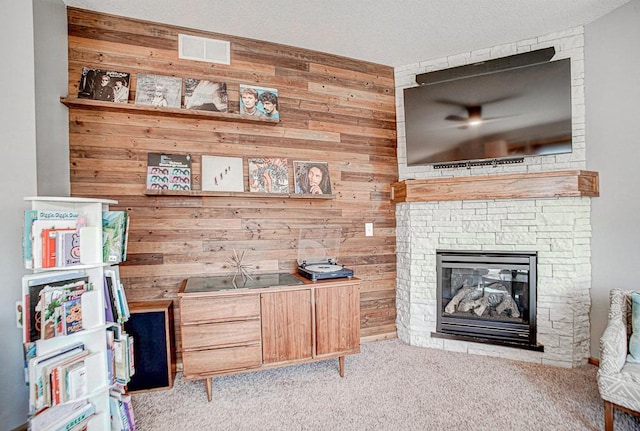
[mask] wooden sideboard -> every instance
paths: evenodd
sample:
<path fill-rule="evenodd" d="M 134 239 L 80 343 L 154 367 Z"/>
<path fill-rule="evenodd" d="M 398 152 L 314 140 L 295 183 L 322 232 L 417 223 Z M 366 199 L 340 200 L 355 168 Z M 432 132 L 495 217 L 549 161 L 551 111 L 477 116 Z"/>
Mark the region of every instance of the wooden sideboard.
<path fill-rule="evenodd" d="M 212 377 L 322 360 L 332 358 L 339 358 L 339 374 L 344 377 L 344 357 L 360 352 L 360 280 L 356 278 L 312 281 L 294 274 L 267 274 L 256 276 L 241 287 L 235 289 L 229 277 L 196 277 L 187 279 L 183 282 L 179 292 L 182 347 L 183 377 L 187 380 L 206 380 L 207 398 L 212 401 Z"/>

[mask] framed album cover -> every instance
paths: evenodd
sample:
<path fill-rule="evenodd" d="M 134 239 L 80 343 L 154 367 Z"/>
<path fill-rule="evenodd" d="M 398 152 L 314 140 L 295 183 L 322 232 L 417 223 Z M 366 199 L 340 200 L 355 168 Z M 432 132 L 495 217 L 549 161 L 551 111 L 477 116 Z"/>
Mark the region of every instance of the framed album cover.
<path fill-rule="evenodd" d="M 78 98 L 90 99 L 115 102 L 120 103 L 128 103 L 129 95 L 130 75 L 128 72 L 124 72 L 83 67 L 82 70 L 78 88 Z"/>
<path fill-rule="evenodd" d="M 244 192 L 243 171 L 243 162 L 242 158 L 234 157 L 208 156 L 203 154 L 201 164 L 201 177 L 202 181 L 201 188 L 204 191 L 237 191 Z"/>
<path fill-rule="evenodd" d="M 286 158 L 250 158 L 248 161 L 249 190 L 253 192 L 278 193 L 289 193 L 288 167 Z"/>
<path fill-rule="evenodd" d="M 190 78 L 184 78 L 184 105 L 185 109 L 203 110 L 219 112 L 228 112 L 228 100 L 226 83 L 209 81 L 209 80 Z"/>
<path fill-rule="evenodd" d="M 191 155 L 147 153 L 147 169 L 146 188 L 152 190 L 191 190 Z"/>
<path fill-rule="evenodd" d="M 327 162 L 307 161 L 293 161 L 295 193 L 302 194 L 331 194 L 332 192 L 330 176 Z"/>
<path fill-rule="evenodd" d="M 168 107 L 181 108 L 182 83 L 182 79 L 177 77 L 148 74 L 138 74 L 136 88 L 135 104 L 156 106 L 159 107 Z"/>
<path fill-rule="evenodd" d="M 240 113 L 243 115 L 267 118 L 279 119 L 278 89 L 267 88 L 245 85 L 240 85 Z"/>

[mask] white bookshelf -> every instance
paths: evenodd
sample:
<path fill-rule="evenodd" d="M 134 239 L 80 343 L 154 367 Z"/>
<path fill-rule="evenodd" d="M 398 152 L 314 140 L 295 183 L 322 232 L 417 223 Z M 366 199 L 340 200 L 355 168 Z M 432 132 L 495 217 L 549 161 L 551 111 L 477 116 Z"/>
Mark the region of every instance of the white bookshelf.
<path fill-rule="evenodd" d="M 103 263 L 102 212 L 108 210 L 110 204 L 118 204 L 113 200 L 67 197 L 26 197 L 24 201 L 30 201 L 32 210 L 75 211 L 81 212 L 86 219 L 85 226 L 80 229 L 80 264 L 71 266 L 33 269 L 34 273 L 53 271 L 72 270 L 84 272 L 94 288 L 81 296 L 83 330 L 73 334 L 45 339 L 35 340 L 36 356 L 42 356 L 81 341 L 90 353 L 85 359 L 88 392 L 84 397 L 95 406 L 95 412 L 88 424 L 88 431 L 111 431 L 111 424 L 109 400 L 110 381 L 108 373 L 106 331 L 113 324 L 105 320 L 104 273 L 111 265 Z M 29 304 L 22 304 L 25 309 Z M 61 405 L 50 407 L 56 409 Z"/>

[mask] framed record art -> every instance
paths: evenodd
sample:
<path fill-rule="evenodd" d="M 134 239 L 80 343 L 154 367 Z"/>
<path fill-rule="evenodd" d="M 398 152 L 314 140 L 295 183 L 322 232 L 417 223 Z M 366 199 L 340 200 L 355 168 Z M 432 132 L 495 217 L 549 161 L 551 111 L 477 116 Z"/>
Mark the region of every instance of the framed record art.
<path fill-rule="evenodd" d="M 242 158 L 232 157 L 210 156 L 202 155 L 201 172 L 202 183 L 201 187 L 202 191 L 237 191 L 244 192 L 243 173 L 243 162 Z"/>
<path fill-rule="evenodd" d="M 279 119 L 278 90 L 274 89 L 244 85 L 240 85 L 240 114 L 248 116 L 253 116 L 267 118 Z"/>
<path fill-rule="evenodd" d="M 127 72 L 122 72 L 109 70 L 95 69 L 83 66 L 78 89 L 78 98 L 90 99 L 122 103 L 128 103 L 129 94 L 130 74 Z"/>
<path fill-rule="evenodd" d="M 332 194 L 330 175 L 327 162 L 307 161 L 293 161 L 295 193 L 300 194 Z"/>
<path fill-rule="evenodd" d="M 146 188 L 152 190 L 191 190 L 191 155 L 185 155 L 171 154 L 147 153 L 147 169 Z"/>
<path fill-rule="evenodd" d="M 216 82 L 202 79 L 188 78 L 184 78 L 184 107 L 188 109 L 203 110 L 219 112 L 228 112 L 228 103 L 226 83 Z"/>
<path fill-rule="evenodd" d="M 135 104 L 156 106 L 159 107 L 166 107 L 181 108 L 182 83 L 182 79 L 177 77 L 147 74 L 138 74 L 137 77 Z"/>
<path fill-rule="evenodd" d="M 248 158 L 249 188 L 250 192 L 279 193 L 289 193 L 288 167 L 286 158 Z"/>

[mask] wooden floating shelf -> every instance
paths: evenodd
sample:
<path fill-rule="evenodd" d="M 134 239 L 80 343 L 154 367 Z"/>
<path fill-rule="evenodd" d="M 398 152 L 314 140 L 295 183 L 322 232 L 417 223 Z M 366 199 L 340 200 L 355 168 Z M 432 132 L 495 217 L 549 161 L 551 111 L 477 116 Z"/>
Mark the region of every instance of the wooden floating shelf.
<path fill-rule="evenodd" d="M 113 111 L 152 115 L 163 115 L 178 116 L 192 118 L 201 118 L 222 121 L 253 123 L 257 123 L 269 125 L 275 125 L 279 123 L 278 119 L 248 116 L 235 113 L 229 113 L 178 108 L 159 107 L 144 105 L 136 105 L 132 103 L 121 103 L 101 101 L 90 99 L 80 99 L 76 97 L 61 97 L 60 101 L 68 107 Z"/>
<path fill-rule="evenodd" d="M 599 197 L 599 188 L 598 173 L 593 171 L 575 170 L 545 172 L 465 177 L 422 179 L 401 181 L 392 184 L 392 203 L 431 201 L 465 200 L 510 199 L 566 197 Z"/>
<path fill-rule="evenodd" d="M 252 192 L 228 192 L 212 191 L 190 190 L 174 190 L 152 189 L 145 189 L 144 194 L 148 196 L 170 196 L 203 197 L 229 197 L 252 198 L 276 198 L 299 199 L 315 199 L 330 200 L 335 199 L 335 195 L 309 194 L 270 193 Z"/>

